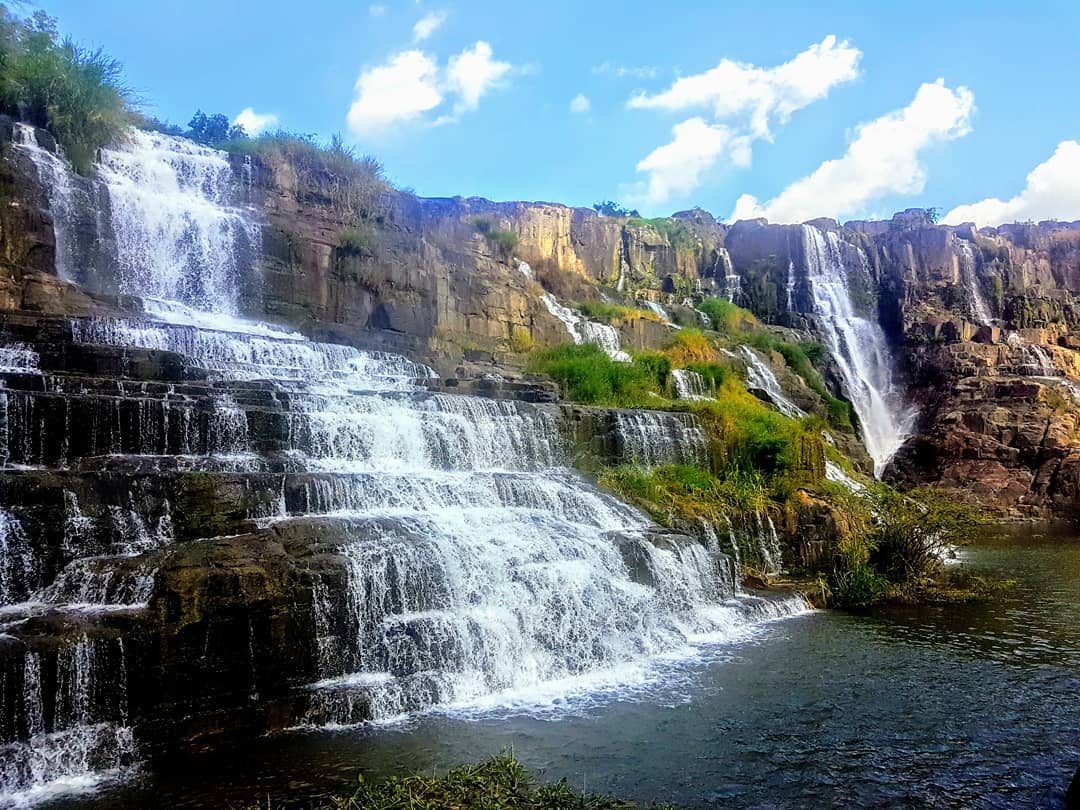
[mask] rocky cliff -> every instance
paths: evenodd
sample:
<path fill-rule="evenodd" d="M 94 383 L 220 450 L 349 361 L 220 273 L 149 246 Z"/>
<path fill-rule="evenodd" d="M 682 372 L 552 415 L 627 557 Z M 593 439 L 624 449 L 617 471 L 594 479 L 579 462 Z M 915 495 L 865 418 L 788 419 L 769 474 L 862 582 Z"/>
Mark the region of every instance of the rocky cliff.
<path fill-rule="evenodd" d="M 1003 514 L 1022 516 L 1071 515 L 1076 497 L 1076 389 L 1080 318 L 1075 296 L 1080 287 L 1080 223 L 1043 222 L 981 229 L 935 225 L 921 209 L 904 212 L 887 221 L 838 223 L 823 219 L 801 226 L 773 225 L 761 220 L 724 225 L 699 209 L 656 220 L 617 218 L 551 203 L 495 203 L 477 198 L 426 199 L 386 187 L 361 215 L 341 202 L 336 177 L 303 169 L 288 160 L 234 157 L 232 162 L 263 222 L 258 283 L 245 290 L 244 311 L 292 326 L 318 338 L 408 352 L 452 376 L 462 368 L 513 371 L 523 348 L 570 340 L 566 327 L 542 299 L 546 289 L 565 303 L 603 298 L 626 304 L 660 302 L 678 322 L 696 323 L 692 306 L 706 296 L 728 297 L 769 323 L 813 331 L 820 325 L 808 269 L 817 261 L 807 228 L 828 236 L 858 309 L 885 329 L 917 420 L 887 474 L 907 486 L 934 484 L 951 487 Z M 74 226 L 86 246 L 76 279 L 95 294 L 56 280 L 53 222 L 37 168 L 22 152 L 8 148 L 0 179 L 7 201 L 0 214 L 4 238 L 0 266 L 0 296 L 5 307 L 44 312 L 92 312 L 122 300 L 111 269 L 113 247 L 99 226 L 104 196 L 87 180 L 74 190 L 86 209 Z M 644 317 L 619 324 L 620 339 L 628 349 L 664 345 L 671 329 Z M 832 375 L 833 394 L 850 397 L 838 376 Z M 0 122 L 0 138 L 11 140 L 12 122 Z M 519 271 L 519 260 L 532 266 L 531 276 Z M 37 132 L 42 146 L 51 148 L 47 135 Z"/>

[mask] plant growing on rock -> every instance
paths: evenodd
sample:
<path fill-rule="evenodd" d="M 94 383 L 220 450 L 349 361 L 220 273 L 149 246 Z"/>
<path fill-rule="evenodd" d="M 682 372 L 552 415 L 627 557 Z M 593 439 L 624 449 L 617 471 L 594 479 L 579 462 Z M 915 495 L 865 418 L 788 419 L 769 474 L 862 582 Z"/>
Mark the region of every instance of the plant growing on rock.
<path fill-rule="evenodd" d="M 492 220 L 485 218 L 477 218 L 472 222 L 475 228 L 503 260 L 509 260 L 513 254 L 519 240 L 518 235 L 511 231 L 497 227 Z"/>

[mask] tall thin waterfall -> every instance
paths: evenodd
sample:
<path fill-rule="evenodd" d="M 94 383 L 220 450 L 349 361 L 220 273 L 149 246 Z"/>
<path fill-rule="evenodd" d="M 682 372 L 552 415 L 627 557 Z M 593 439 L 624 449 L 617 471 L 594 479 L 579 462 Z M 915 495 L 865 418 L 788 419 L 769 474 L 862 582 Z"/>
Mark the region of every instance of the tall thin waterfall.
<path fill-rule="evenodd" d="M 747 362 L 747 386 L 752 389 L 757 389 L 764 392 L 781 413 L 792 418 L 799 418 L 806 416 L 805 412 L 791 401 L 784 392 L 775 374 L 772 370 L 751 347 L 743 345 L 739 347 L 739 354 Z"/>
<path fill-rule="evenodd" d="M 823 232 L 814 226 L 802 225 L 802 232 L 808 279 L 815 311 L 823 337 L 839 369 L 846 392 L 857 413 L 867 450 L 874 462 L 876 475 L 880 475 L 888 461 L 909 434 L 913 416 L 894 377 L 893 363 L 885 335 L 879 324 L 857 314 L 850 295 L 844 247 L 857 254 L 862 252 L 844 245 L 834 232 Z"/>
<path fill-rule="evenodd" d="M 53 219 L 54 237 L 56 249 L 55 260 L 57 276 L 71 281 L 74 262 L 72 242 L 67 233 L 68 223 L 74 213 L 74 195 L 72 178 L 66 162 L 59 156 L 38 145 L 36 131 L 33 127 L 23 123 L 15 123 L 13 137 L 14 145 L 28 155 L 38 171 L 39 180 L 45 188 L 49 199 L 49 208 Z"/>
<path fill-rule="evenodd" d="M 992 323 L 992 314 L 983 294 L 976 270 L 976 262 L 973 248 L 967 241 L 957 241 L 959 252 L 957 259 L 959 266 L 959 275 L 962 282 L 967 288 L 971 297 L 971 310 L 975 320 L 981 325 L 988 326 Z"/>

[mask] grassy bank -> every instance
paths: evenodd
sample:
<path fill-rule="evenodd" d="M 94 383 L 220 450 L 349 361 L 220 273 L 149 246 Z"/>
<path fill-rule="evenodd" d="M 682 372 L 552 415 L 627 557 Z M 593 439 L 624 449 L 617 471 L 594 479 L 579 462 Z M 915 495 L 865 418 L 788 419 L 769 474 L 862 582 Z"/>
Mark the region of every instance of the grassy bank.
<path fill-rule="evenodd" d="M 380 782 L 361 781 L 353 794 L 346 796 L 334 796 L 314 806 L 315 810 L 631 810 L 640 806 L 608 796 L 583 793 L 571 787 L 564 781 L 552 784 L 541 784 L 509 753 L 481 763 L 455 768 L 442 776 L 420 775 L 393 778 Z M 260 804 L 250 806 L 247 810 L 272 810 L 276 805 Z M 655 810 L 676 810 L 672 805 L 648 805 Z"/>

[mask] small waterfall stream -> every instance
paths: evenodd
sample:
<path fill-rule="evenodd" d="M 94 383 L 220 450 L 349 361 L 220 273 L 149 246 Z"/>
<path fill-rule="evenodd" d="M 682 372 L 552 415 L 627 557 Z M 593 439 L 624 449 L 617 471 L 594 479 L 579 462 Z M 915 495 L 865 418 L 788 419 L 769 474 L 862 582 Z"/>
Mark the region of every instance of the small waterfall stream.
<path fill-rule="evenodd" d="M 893 362 L 884 332 L 878 324 L 857 314 L 848 287 L 848 269 L 845 263 L 845 246 L 849 253 L 862 254 L 855 248 L 844 245 L 834 231 L 823 232 L 814 226 L 802 225 L 803 244 L 812 299 L 822 335 L 839 369 L 846 393 L 856 411 L 867 450 L 874 462 L 876 475 L 880 475 L 888 461 L 910 432 L 913 416 L 894 377 Z"/>
<path fill-rule="evenodd" d="M 145 296 L 145 316 L 73 319 L 71 344 L 89 351 L 160 350 L 187 363 L 186 383 L 85 377 L 69 392 L 63 377 L 47 374 L 42 387 L 8 392 L 12 459 L 19 464 L 65 471 L 75 483 L 86 468 L 137 469 L 150 478 L 183 464 L 211 479 L 223 471 L 259 470 L 265 462 L 252 425 L 279 413 L 274 462 L 283 469 L 280 498 L 251 506 L 247 516 L 263 531 L 289 531 L 315 545 L 317 533 L 338 569 L 311 572 L 318 674 L 305 691 L 304 724 L 336 726 L 535 690 L 553 682 L 584 685 L 627 664 L 682 651 L 705 636 L 714 643 L 759 618 L 804 611 L 801 597 L 768 602 L 736 593 L 727 556 L 686 535 L 662 532 L 641 513 L 603 493 L 570 468 L 556 408 L 428 391 L 432 370 L 401 356 L 314 341 L 237 317 L 259 227 L 243 206 L 224 154 L 157 134 L 134 133 L 127 146 L 105 153 L 101 171 L 109 192 L 122 289 Z M 0 725 L 0 803 L 29 802 L 122 775 L 138 761 L 138 723 L 127 704 L 128 659 L 122 631 L 101 632 L 103 617 L 138 617 L 152 610 L 159 562 L 177 544 L 168 500 L 149 511 L 133 486 L 105 508 L 90 512 L 73 491 L 64 490 L 61 561 L 43 559 L 12 503 L 0 515 L 0 634 L 18 633 L 23 621 L 43 611 L 84 630 L 12 651 L 0 670 L 0 707 L 20 707 Z M 692 418 L 680 421 L 641 412 L 619 412 L 617 433 L 625 454 L 644 464 L 687 463 L 705 454 L 704 436 Z M 545 302 L 578 342 L 597 342 L 618 359 L 618 339 L 611 327 L 589 322 L 548 296 Z M 30 347 L 9 346 L 8 367 L 20 373 L 35 364 Z M 56 439 L 47 426 L 70 425 L 74 407 L 89 430 Z"/>

